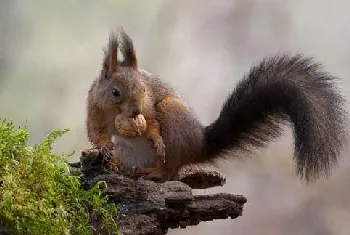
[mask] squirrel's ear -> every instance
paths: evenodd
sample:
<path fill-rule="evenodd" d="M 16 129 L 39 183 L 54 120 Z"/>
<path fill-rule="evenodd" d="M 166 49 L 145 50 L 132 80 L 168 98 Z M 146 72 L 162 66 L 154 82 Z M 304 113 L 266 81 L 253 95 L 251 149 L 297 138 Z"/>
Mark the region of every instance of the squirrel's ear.
<path fill-rule="evenodd" d="M 109 44 L 107 53 L 104 64 L 105 64 L 105 67 L 108 63 L 108 68 L 107 70 L 109 74 L 111 74 L 117 71 L 118 63 L 118 59 L 117 55 L 118 51 L 118 39 L 117 37 L 113 32 L 110 36 L 109 40 Z"/>
<path fill-rule="evenodd" d="M 126 66 L 131 67 L 135 69 L 137 69 L 138 65 L 135 49 L 134 50 L 133 42 L 129 36 L 127 35 L 122 27 L 119 27 L 118 29 L 120 37 L 121 47 L 122 48 L 120 48 L 124 58 L 124 60 L 122 63 L 123 66 Z"/>

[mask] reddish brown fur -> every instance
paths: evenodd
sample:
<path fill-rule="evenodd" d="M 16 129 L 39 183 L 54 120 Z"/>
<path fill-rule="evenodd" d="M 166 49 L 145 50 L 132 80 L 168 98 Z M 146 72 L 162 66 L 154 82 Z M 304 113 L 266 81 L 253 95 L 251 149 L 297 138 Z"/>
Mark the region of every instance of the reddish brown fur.
<path fill-rule="evenodd" d="M 166 154 L 165 173 L 164 178 L 168 180 L 171 179 L 177 179 L 178 175 L 178 171 L 182 166 L 193 163 L 198 163 L 201 158 L 201 153 L 203 142 L 203 128 L 183 101 L 179 97 L 173 96 L 167 96 L 157 104 L 158 116 L 161 126 L 161 134 L 163 137 L 164 142 L 166 146 Z"/>
<path fill-rule="evenodd" d="M 211 162 L 223 156 L 230 150 L 249 150 L 255 147 L 262 147 L 281 133 L 281 122 L 288 120 L 294 123 L 297 149 L 296 158 L 299 175 L 306 175 L 306 180 L 323 172 L 328 172 L 331 166 L 336 160 L 344 141 L 345 113 L 343 109 L 342 97 L 336 93 L 330 82 L 334 78 L 319 70 L 317 66 L 306 59 L 296 56 L 273 57 L 261 62 L 258 66 L 253 67 L 250 72 L 237 86 L 226 102 L 217 120 L 207 127 L 203 127 L 193 113 L 181 99 L 174 90 L 152 75 L 138 70 L 136 55 L 131 39 L 121 30 L 121 50 L 125 59 L 122 63 L 117 61 L 117 49 L 120 39 L 112 35 L 100 75 L 93 83 L 89 91 L 87 110 L 87 130 L 89 139 L 94 145 L 103 148 L 111 144 L 112 134 L 119 147 L 116 152 L 127 168 L 138 164 L 140 171 L 161 175 L 163 180 L 177 180 L 179 168 L 185 165 L 195 163 Z M 145 135 L 138 135 L 140 126 L 132 120 L 138 113 L 142 113 L 146 121 Z M 159 158 L 165 146 L 165 164 L 159 164 Z M 145 138 L 151 139 L 157 151 L 151 150 Z M 116 130 L 116 126 L 127 134 L 126 139 Z M 323 100 L 323 110 L 313 100 Z M 112 89 L 120 90 L 120 97 L 112 94 Z M 323 113 L 331 115 L 331 119 Z M 311 101 L 308 97 L 315 97 Z"/>
<path fill-rule="evenodd" d="M 154 168 L 140 168 L 140 172 L 144 172 L 160 175 L 164 180 L 176 179 L 178 171 L 183 165 L 200 162 L 202 158 L 201 153 L 203 142 L 203 127 L 195 117 L 187 106 L 173 90 L 158 79 L 137 70 L 137 63 L 136 54 L 131 39 L 122 33 L 123 45 L 121 49 L 126 60 L 115 65 L 118 41 L 112 36 L 104 61 L 100 76 L 92 85 L 89 92 L 88 103 L 88 116 L 87 121 L 88 137 L 93 144 L 99 147 L 109 144 L 111 140 L 111 136 L 115 131 L 114 120 L 116 116 L 121 115 L 126 118 L 132 118 L 132 114 L 134 110 L 138 110 L 144 115 L 147 124 L 146 135 L 154 144 L 158 151 L 158 155 L 165 155 L 165 164 L 161 164 L 159 156 L 156 160 L 158 162 Z M 136 137 L 137 127 L 132 125 L 127 121 L 120 120 L 118 126 L 125 131 L 129 128 L 128 136 L 123 135 L 128 138 Z M 121 97 L 116 99 L 111 93 L 113 87 L 118 88 L 121 92 Z M 136 136 L 130 136 L 133 132 Z"/>
<path fill-rule="evenodd" d="M 108 125 L 105 113 L 95 105 L 93 101 L 91 96 L 89 96 L 88 101 L 87 114 L 89 118 L 87 120 L 87 132 L 90 142 L 97 146 L 101 147 L 108 144 L 111 140 L 111 136 L 108 131 Z"/>
<path fill-rule="evenodd" d="M 148 138 L 152 141 L 159 155 L 163 156 L 165 153 L 163 140 L 160 134 L 160 126 L 156 118 L 156 112 L 151 91 L 147 89 L 147 85 L 143 81 L 144 73 L 138 71 L 136 55 L 131 40 L 124 36 L 124 45 L 123 50 L 126 60 L 124 65 L 119 64 L 117 54 L 119 42 L 112 35 L 108 49 L 105 53 L 105 58 L 99 78 L 94 81 L 89 91 L 87 110 L 87 131 L 90 142 L 97 147 L 110 149 L 112 135 L 117 132 L 114 124 L 115 118 L 119 115 L 126 119 L 128 118 L 133 119 L 140 113 L 145 117 L 147 125 L 146 134 Z M 131 126 L 128 121 L 122 120 L 120 124 L 126 129 L 135 128 L 135 130 L 130 130 L 129 133 L 136 133 L 137 126 Z M 112 91 L 115 87 L 121 94 L 117 97 L 113 96 Z M 130 138 L 136 136 L 124 136 Z M 131 65 L 126 68 L 125 64 Z"/>

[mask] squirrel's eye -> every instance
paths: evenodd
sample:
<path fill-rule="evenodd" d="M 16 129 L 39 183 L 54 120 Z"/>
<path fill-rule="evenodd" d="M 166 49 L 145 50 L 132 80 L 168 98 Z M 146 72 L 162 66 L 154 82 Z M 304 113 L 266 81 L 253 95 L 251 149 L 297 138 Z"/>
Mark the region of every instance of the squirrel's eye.
<path fill-rule="evenodd" d="M 107 71 L 105 74 L 105 79 L 108 80 L 112 77 L 111 76 Z"/>
<path fill-rule="evenodd" d="M 120 93 L 118 89 L 117 88 L 113 88 L 112 90 L 112 94 L 117 97 L 120 96 Z"/>

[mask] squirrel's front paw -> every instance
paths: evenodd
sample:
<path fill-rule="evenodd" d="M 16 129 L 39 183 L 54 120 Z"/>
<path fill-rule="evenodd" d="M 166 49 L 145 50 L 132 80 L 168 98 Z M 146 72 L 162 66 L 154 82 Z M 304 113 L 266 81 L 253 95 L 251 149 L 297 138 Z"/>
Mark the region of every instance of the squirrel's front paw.
<path fill-rule="evenodd" d="M 109 142 L 105 144 L 100 147 L 100 150 L 102 154 L 106 159 L 108 162 L 112 157 L 112 152 L 114 148 L 114 143 L 110 142 Z"/>
<path fill-rule="evenodd" d="M 165 163 L 165 143 L 164 145 L 163 141 L 158 141 L 160 142 L 155 142 L 154 145 L 157 150 L 157 153 L 159 157 L 161 157 L 162 162 Z"/>
<path fill-rule="evenodd" d="M 165 145 L 162 138 L 158 138 L 156 139 L 155 140 L 149 137 L 150 140 L 152 141 L 157 152 L 157 154 L 161 159 L 162 162 L 165 163 Z"/>

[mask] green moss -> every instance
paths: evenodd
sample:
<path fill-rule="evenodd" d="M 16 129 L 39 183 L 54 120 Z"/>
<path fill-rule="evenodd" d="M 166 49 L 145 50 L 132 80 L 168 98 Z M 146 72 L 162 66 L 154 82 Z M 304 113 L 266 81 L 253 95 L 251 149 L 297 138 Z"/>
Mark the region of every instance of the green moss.
<path fill-rule="evenodd" d="M 107 203 L 107 198 L 101 195 L 101 183 L 88 191 L 81 189 L 79 177 L 70 175 L 70 169 L 66 159 L 70 154 L 59 156 L 52 153 L 52 143 L 69 130 L 62 130 L 51 132 L 43 142 L 33 147 L 28 146 L 29 133 L 26 128 L 15 128 L 13 124 L 5 120 L 0 120 L 0 225 L 10 230 L 12 234 L 32 234 L 38 235 L 45 234 L 49 235 L 64 234 L 68 235 L 73 234 L 85 235 L 93 233 L 92 223 L 98 222 L 106 234 L 117 234 L 118 228 L 115 222 L 117 215 L 116 207 Z"/>

